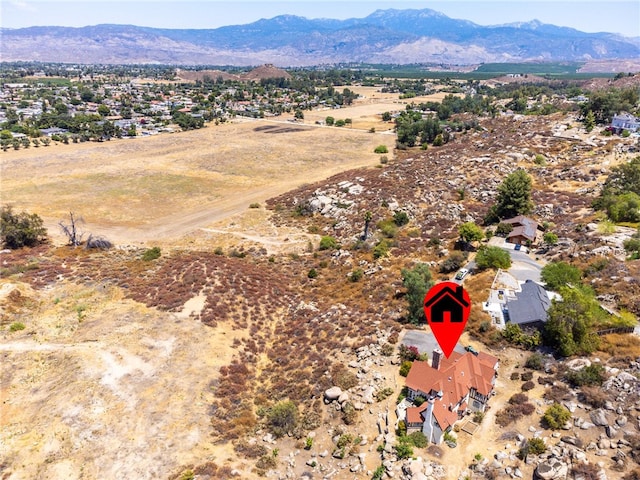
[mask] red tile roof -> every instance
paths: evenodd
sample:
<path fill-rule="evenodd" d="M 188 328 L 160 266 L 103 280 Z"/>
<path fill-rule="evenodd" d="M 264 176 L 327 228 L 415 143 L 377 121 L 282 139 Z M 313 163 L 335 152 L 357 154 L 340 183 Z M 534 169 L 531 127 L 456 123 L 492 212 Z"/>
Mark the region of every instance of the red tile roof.
<path fill-rule="evenodd" d="M 428 394 L 432 392 L 442 392 L 442 398 L 437 400 L 434 406 L 434 415 L 441 428 L 445 429 L 457 421 L 457 413 L 451 410 L 474 388 L 481 395 L 488 396 L 493 388 L 492 384 L 498 359 L 481 351 L 477 356 L 469 352 L 462 354 L 454 351 L 448 359 L 443 357 L 440 362 L 440 367 L 437 371 L 424 361 L 415 361 L 407 377 L 406 384 L 410 389 Z"/>
<path fill-rule="evenodd" d="M 421 412 L 427 408 L 427 404 L 426 402 L 419 407 L 411 407 L 407 408 L 406 413 L 407 424 L 423 423 L 424 420 L 421 415 Z"/>

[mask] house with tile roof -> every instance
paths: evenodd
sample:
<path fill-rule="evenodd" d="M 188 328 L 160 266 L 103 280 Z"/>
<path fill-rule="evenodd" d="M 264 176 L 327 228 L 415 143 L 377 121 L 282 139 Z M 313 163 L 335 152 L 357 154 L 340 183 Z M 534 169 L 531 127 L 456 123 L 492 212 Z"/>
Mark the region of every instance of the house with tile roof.
<path fill-rule="evenodd" d="M 448 359 L 437 348 L 433 353 L 431 366 L 427 361 L 415 361 L 406 379 L 407 399 L 413 402 L 420 397 L 425 401 L 421 405 L 407 408 L 405 421 L 408 433 L 420 430 L 430 442 L 438 444 L 442 442 L 445 433 L 451 430 L 455 423 L 471 412 L 484 412 L 494 389 L 499 363 L 497 358 L 484 352 L 453 352 Z"/>

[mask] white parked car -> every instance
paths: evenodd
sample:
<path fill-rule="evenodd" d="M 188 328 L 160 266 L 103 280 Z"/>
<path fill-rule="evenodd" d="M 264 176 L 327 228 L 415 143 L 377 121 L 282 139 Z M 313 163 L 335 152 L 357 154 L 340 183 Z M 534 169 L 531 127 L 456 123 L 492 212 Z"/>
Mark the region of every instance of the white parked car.
<path fill-rule="evenodd" d="M 468 269 L 462 268 L 464 269 L 459 270 L 455 277 L 456 280 L 463 280 L 465 276 L 469 273 Z"/>

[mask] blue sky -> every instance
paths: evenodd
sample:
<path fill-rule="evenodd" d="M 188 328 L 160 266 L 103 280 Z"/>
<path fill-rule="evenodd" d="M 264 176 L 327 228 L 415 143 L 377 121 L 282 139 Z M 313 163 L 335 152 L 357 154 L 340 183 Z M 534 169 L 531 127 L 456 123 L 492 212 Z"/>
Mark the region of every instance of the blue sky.
<path fill-rule="evenodd" d="M 38 25 L 71 26 L 75 27 L 105 23 L 130 24 L 144 26 L 168 28 L 214 28 L 226 25 L 242 24 L 283 14 L 291 14 L 314 18 L 337 18 L 364 17 L 378 9 L 431 8 L 453 18 L 469 20 L 481 25 L 491 25 L 537 19 L 545 23 L 571 27 L 587 32 L 611 32 L 640 38 L 640 0 L 503 0 L 495 1 L 473 0 L 422 1 L 316 0 L 201 0 L 197 1 L 153 0 L 1 0 L 0 5 L 0 23 L 2 27 L 16 28 Z"/>

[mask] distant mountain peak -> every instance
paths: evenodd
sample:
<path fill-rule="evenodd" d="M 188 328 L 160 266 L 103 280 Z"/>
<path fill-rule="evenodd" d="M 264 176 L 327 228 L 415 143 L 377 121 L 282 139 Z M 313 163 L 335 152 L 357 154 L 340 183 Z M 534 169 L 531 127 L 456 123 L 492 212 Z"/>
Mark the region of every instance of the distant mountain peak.
<path fill-rule="evenodd" d="M 3 45 L 0 61 L 33 61 L 103 63 L 158 63 L 192 65 L 249 65 L 272 64 L 282 67 L 348 62 L 379 63 L 430 63 L 473 64 L 482 62 L 575 61 L 590 59 L 636 59 L 640 57 L 640 41 L 605 33 L 586 33 L 570 28 L 545 24 L 538 20 L 483 27 L 468 20 L 454 19 L 434 10 L 426 9 L 380 9 L 363 18 L 337 19 L 312 19 L 288 14 L 243 25 L 227 26 L 215 29 L 166 29 L 108 24 L 78 28 L 56 27 L 32 27 L 20 29 L 2 29 Z"/>

